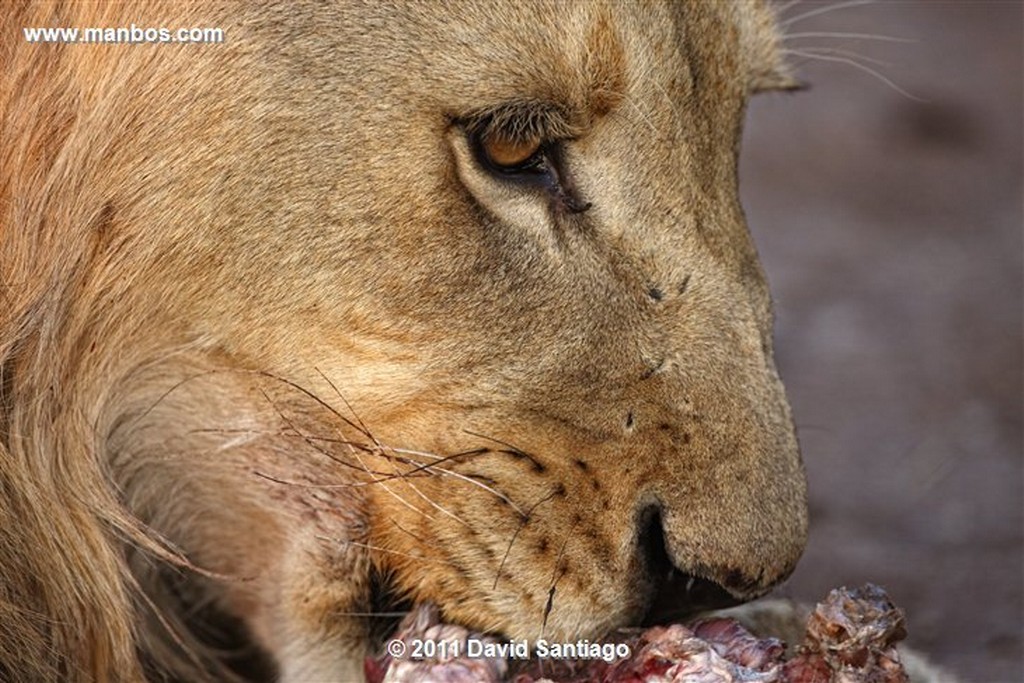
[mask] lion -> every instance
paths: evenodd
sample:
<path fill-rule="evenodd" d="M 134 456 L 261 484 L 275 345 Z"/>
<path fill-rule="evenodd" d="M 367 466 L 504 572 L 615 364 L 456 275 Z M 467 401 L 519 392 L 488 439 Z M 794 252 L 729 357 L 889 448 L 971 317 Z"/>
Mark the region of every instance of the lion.
<path fill-rule="evenodd" d="M 363 658 L 401 607 L 430 601 L 452 622 L 517 638 L 595 638 L 617 626 L 751 600 L 790 575 L 807 537 L 806 483 L 790 411 L 773 359 L 771 300 L 738 197 L 737 160 L 745 104 L 754 93 L 793 88 L 770 7 L 760 2 L 413 2 L 179 3 L 141 0 L 112 3 L 39 3 L 3 8 L 0 237 L 0 678 L 27 681 L 235 680 L 360 681 Z M 128 27 L 221 27 L 223 44 L 43 44 L 23 39 L 24 27 Z"/>

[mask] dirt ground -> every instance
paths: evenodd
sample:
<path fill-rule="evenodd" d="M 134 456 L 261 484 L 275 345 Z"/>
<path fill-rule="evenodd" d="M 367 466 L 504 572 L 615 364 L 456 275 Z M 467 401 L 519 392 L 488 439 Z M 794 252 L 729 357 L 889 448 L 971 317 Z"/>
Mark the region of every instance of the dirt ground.
<path fill-rule="evenodd" d="M 790 19 L 836 4 L 833 10 L 790 23 L 788 47 L 830 59 L 793 58 L 811 89 L 797 94 L 760 96 L 751 106 L 740 177 L 747 211 L 777 303 L 777 355 L 794 410 L 810 482 L 812 526 L 807 555 L 781 594 L 812 601 L 838 584 L 882 584 L 907 612 L 911 642 L 967 681 L 1021 682 L 1024 567 L 1022 480 L 1022 258 L 1022 26 L 1022 2 L 880 2 L 875 3 L 797 3 L 783 12 Z M 834 31 L 901 37 L 914 42 L 837 38 Z M 854 59 L 891 79 L 896 88 L 841 60 Z"/>

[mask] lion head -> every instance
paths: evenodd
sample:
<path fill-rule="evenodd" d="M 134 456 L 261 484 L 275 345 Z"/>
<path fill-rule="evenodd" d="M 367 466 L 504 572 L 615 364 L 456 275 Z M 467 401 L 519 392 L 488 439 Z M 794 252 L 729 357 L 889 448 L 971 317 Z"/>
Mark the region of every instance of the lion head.
<path fill-rule="evenodd" d="M 449 620 L 518 637 L 589 637 L 648 618 L 656 604 L 689 609 L 759 596 L 790 574 L 806 540 L 805 481 L 787 403 L 772 357 L 771 301 L 737 197 L 737 155 L 745 102 L 754 91 L 789 87 L 769 9 L 758 3 L 541 3 L 337 3 L 260 6 L 135 3 L 32 6 L 8 12 L 3 27 L 20 38 L 5 44 L 0 202 L 0 501 L 0 667 L 48 679 L 119 680 L 157 671 L 226 674 L 204 640 L 202 622 L 228 619 L 274 663 L 285 681 L 352 678 L 374 634 L 375 614 L 396 601 L 432 601 Z M 60 45 L 21 41 L 21 27 L 128 25 L 221 26 L 224 44 Z"/>

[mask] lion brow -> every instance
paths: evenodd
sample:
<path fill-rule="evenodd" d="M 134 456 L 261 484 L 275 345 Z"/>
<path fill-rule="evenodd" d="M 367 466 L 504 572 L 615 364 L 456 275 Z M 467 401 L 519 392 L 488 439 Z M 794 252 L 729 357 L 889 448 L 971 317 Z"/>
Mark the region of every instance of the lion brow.
<path fill-rule="evenodd" d="M 580 133 L 570 122 L 570 117 L 563 106 L 546 100 L 536 99 L 519 99 L 480 109 L 462 119 L 469 130 L 484 135 L 497 135 L 507 139 L 519 141 L 536 140 L 556 140 L 574 138 Z"/>

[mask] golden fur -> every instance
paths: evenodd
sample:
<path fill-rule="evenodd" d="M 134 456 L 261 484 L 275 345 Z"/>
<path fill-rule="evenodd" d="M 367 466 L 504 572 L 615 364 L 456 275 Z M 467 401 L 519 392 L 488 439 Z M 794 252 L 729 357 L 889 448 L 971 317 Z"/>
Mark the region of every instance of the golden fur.
<path fill-rule="evenodd" d="M 770 301 L 737 198 L 736 159 L 745 99 L 757 90 L 788 87 L 770 11 L 759 3 L 361 3 L 185 3 L 169 2 L 43 3 L 3 8 L 0 155 L 0 673 L 23 681 L 114 681 L 231 676 L 208 631 L 226 623 L 258 646 L 285 681 L 355 679 L 378 622 L 364 615 L 396 600 L 437 602 L 448 619 L 518 637 L 591 635 L 644 618 L 669 569 L 714 582 L 738 600 L 761 595 L 790 573 L 806 541 L 805 483 L 787 404 L 772 361 Z M 224 45 L 46 45 L 21 40 L 21 27 L 134 25 L 223 27 Z M 539 139 L 559 153 L 560 184 L 540 188 L 483 168 L 472 140 L 490 134 Z"/>

